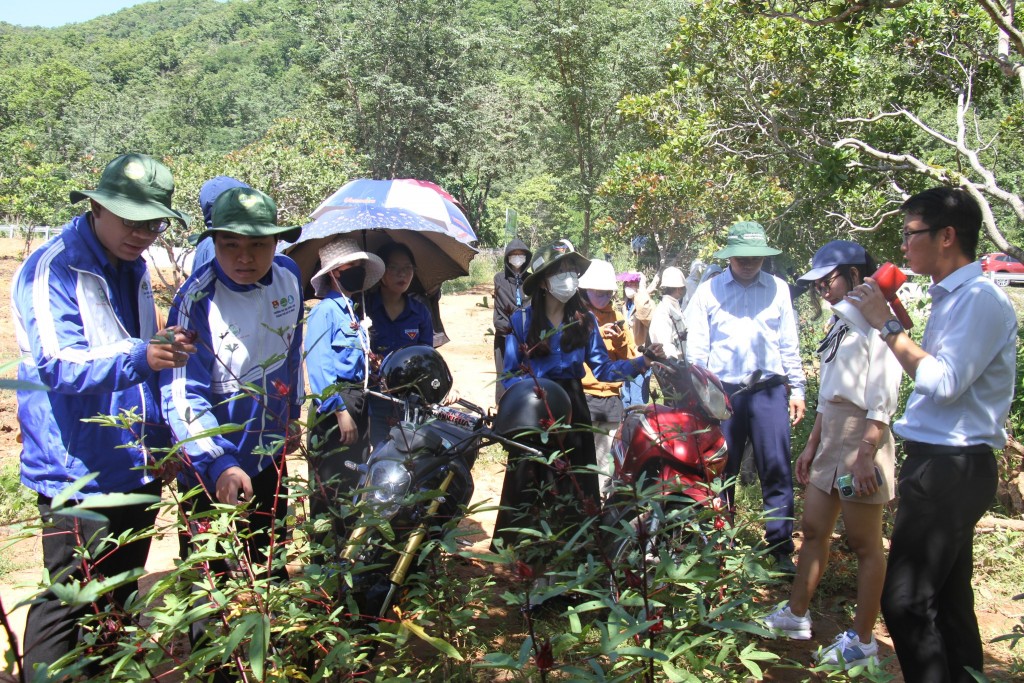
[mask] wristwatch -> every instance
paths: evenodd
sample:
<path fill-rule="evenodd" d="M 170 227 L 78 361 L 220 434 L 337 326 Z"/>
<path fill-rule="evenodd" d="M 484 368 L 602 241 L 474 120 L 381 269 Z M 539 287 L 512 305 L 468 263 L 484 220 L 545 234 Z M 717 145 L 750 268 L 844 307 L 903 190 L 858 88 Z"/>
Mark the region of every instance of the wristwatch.
<path fill-rule="evenodd" d="M 887 320 L 880 330 L 880 335 L 883 340 L 887 340 L 892 335 L 893 335 L 905 332 L 905 329 L 897 319 L 894 318 Z"/>

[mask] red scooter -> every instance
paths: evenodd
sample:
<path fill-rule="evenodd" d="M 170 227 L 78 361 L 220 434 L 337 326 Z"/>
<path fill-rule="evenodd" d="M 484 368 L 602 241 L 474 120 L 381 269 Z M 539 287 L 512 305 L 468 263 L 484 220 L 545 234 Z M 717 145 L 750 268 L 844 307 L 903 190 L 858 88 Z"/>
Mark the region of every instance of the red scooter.
<path fill-rule="evenodd" d="M 654 364 L 654 372 L 665 396 L 666 405 L 653 404 L 629 408 L 621 423 L 613 446 L 615 491 L 605 504 L 602 520 L 605 529 L 603 546 L 607 558 L 614 563 L 629 562 L 629 553 L 642 552 L 649 556 L 653 554 L 659 526 L 666 521 L 665 509 L 697 504 L 720 508 L 722 503 L 716 496 L 713 483 L 725 469 L 728 453 L 720 423 L 732 415 L 730 400 L 718 378 L 705 368 L 680 360 L 669 360 Z M 664 500 L 661 513 L 654 514 L 649 495 L 653 485 Z M 638 495 L 642 487 L 648 496 Z M 720 516 L 714 524 L 725 523 Z"/>

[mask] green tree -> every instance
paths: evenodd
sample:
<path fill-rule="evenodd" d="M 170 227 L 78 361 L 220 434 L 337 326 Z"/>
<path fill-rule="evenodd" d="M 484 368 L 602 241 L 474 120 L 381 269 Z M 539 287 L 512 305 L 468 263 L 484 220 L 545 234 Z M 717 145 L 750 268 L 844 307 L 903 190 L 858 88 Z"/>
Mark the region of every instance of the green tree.
<path fill-rule="evenodd" d="M 619 159 L 610 188 L 631 194 L 637 215 L 650 215 L 680 236 L 709 235 L 737 217 L 755 217 L 768 223 L 780 242 L 804 254 L 832 236 L 855 234 L 882 255 L 897 253 L 896 231 L 879 234 L 905 195 L 937 181 L 964 186 L 983 201 L 989 237 L 997 246 L 1011 248 L 995 225 L 998 215 L 1010 219 L 1003 229 L 1015 234 L 1020 205 L 1014 194 L 1021 175 L 1018 150 L 1020 91 L 1014 82 L 1011 88 L 999 64 L 999 31 L 977 3 L 918 0 L 899 9 L 862 12 L 838 21 L 826 5 L 797 17 L 797 3 L 700 2 L 686 12 L 670 51 L 674 62 L 661 91 L 624 100 L 622 110 L 639 121 L 660 141 L 643 153 Z M 681 223 L 671 198 L 684 199 L 689 212 Z"/>

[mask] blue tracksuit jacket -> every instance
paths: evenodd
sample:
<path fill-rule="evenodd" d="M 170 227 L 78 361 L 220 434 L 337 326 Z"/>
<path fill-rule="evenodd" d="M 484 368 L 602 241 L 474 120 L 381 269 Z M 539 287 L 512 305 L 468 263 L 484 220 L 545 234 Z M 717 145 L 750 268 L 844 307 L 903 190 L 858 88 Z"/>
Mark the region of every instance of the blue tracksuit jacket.
<path fill-rule="evenodd" d="M 91 472 L 99 475 L 82 489 L 79 498 L 100 493 L 132 491 L 153 480 L 141 467 L 149 463 L 149 449 L 168 446 L 168 431 L 160 424 L 156 377 L 146 361 L 146 346 L 158 328 L 150 278 L 143 259 L 111 265 L 89 223 L 88 214 L 79 215 L 29 257 L 15 275 L 12 296 L 15 330 L 22 357 L 18 370 L 18 380 L 44 385 L 49 391 L 18 391 L 18 417 L 22 432 L 21 481 L 30 488 L 52 499 L 73 481 Z M 131 431 L 82 421 L 100 415 L 116 415 L 126 410 L 142 418 Z"/>

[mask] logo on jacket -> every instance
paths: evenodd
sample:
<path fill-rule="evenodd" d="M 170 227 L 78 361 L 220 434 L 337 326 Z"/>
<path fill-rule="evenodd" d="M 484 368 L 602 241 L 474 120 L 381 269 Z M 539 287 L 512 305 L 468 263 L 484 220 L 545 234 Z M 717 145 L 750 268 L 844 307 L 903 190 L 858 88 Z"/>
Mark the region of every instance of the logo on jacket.
<path fill-rule="evenodd" d="M 296 303 L 296 297 L 293 295 L 287 295 L 276 300 L 272 300 L 271 303 L 275 316 L 280 317 L 294 311 Z"/>
<path fill-rule="evenodd" d="M 419 331 L 417 327 L 412 329 L 408 329 L 404 330 L 405 335 L 411 340 L 415 340 Z"/>

